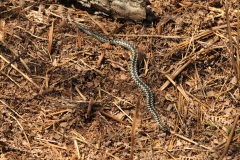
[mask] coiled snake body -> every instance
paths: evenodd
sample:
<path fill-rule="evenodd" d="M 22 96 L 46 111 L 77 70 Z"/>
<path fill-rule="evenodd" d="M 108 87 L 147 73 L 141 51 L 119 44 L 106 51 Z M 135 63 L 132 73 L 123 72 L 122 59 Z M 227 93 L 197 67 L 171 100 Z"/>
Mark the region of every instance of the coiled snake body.
<path fill-rule="evenodd" d="M 132 58 L 130 66 L 130 70 L 131 76 L 134 81 L 141 90 L 145 93 L 146 97 L 146 105 L 148 109 L 160 126 L 163 131 L 167 134 L 168 134 L 169 136 L 170 132 L 167 127 L 163 125 L 162 121 L 156 110 L 154 106 L 154 98 L 153 94 L 151 90 L 139 77 L 137 72 L 138 72 L 137 62 L 138 54 L 134 46 L 127 42 L 122 40 L 112 39 L 110 39 L 106 38 L 94 33 L 91 31 L 85 28 L 80 25 L 78 25 L 79 29 L 85 33 L 95 38 L 99 41 L 103 43 L 109 42 L 112 45 L 120 45 L 124 48 L 130 51 L 132 55 Z"/>

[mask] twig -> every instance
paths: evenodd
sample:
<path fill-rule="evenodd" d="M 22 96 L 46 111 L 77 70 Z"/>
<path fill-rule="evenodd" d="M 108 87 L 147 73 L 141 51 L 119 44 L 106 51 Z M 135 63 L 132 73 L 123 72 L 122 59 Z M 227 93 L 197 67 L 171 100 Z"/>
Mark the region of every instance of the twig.
<path fill-rule="evenodd" d="M 47 41 L 49 40 L 47 38 L 43 38 L 35 35 L 28 31 L 26 31 L 27 30 L 19 26 L 16 27 L 18 28 L 25 31 L 25 32 L 36 38 Z"/>
<path fill-rule="evenodd" d="M 24 129 L 23 128 L 21 124 L 17 119 L 15 116 L 11 115 L 10 115 L 17 123 L 19 125 L 20 129 L 23 133 L 28 145 L 28 146 L 31 151 L 31 145 L 27 136 Z"/>
<path fill-rule="evenodd" d="M 185 63 L 184 64 L 184 65 L 177 68 L 174 72 L 175 73 L 172 73 L 169 77 L 172 79 L 174 79 L 177 75 L 183 71 L 183 69 L 185 69 L 192 61 L 193 60 L 189 60 Z M 170 80 L 166 81 L 161 87 L 160 90 L 162 91 L 170 84 Z"/>
<path fill-rule="evenodd" d="M 17 60 L 20 59 L 21 62 L 27 71 L 30 73 L 30 69 L 27 65 L 25 61 L 21 58 L 22 55 L 26 53 L 26 51 L 24 51 L 20 54 L 19 55 L 15 49 L 14 49 L 8 44 L 4 41 L 1 41 L 2 45 L 7 48 L 10 52 L 16 56 L 18 56 L 13 60 L 9 62 L 11 63 L 8 63 L 5 67 L 9 66 L 11 64 Z M 27 41 L 26 43 L 27 45 L 29 41 Z"/>
<path fill-rule="evenodd" d="M 211 152 L 213 152 L 215 151 L 211 148 L 201 145 L 198 143 L 188 138 L 173 132 L 171 132 L 172 134 L 182 139 L 194 144 L 208 150 Z"/>
<path fill-rule="evenodd" d="M 236 44 L 237 44 L 236 50 L 237 54 L 236 52 L 237 56 L 236 54 L 237 65 L 236 63 L 237 67 L 237 71 L 238 77 L 237 75 L 239 90 L 240 88 L 240 83 L 239 85 L 240 75 L 240 52 L 239 54 L 240 50 L 240 43 L 239 45 L 240 37 L 240 12 L 238 9 L 237 16 L 237 20 L 239 23 L 237 25 L 237 40 Z M 238 7 L 236 8 L 239 8 L 239 4 L 238 2 Z"/>
<path fill-rule="evenodd" d="M 83 61 L 85 60 L 80 59 L 80 60 L 84 65 L 93 70 L 100 74 L 102 77 L 104 74 L 104 73 L 93 67 L 89 65 L 85 62 Z"/>
<path fill-rule="evenodd" d="M 135 112 L 134 117 L 133 124 L 132 125 L 131 140 L 131 149 L 130 156 L 130 160 L 133 160 L 134 156 L 133 158 L 134 152 L 134 144 L 135 138 L 136 126 L 138 118 L 139 107 L 140 105 L 140 100 L 138 99 Z"/>
<path fill-rule="evenodd" d="M 78 158 L 79 160 L 80 158 L 80 154 L 78 144 L 76 139 L 73 140 L 76 151 Z"/>
<path fill-rule="evenodd" d="M 93 98 L 91 97 L 88 104 L 86 116 L 86 119 L 89 119 L 91 114 L 92 107 L 94 103 Z"/>
<path fill-rule="evenodd" d="M 226 0 L 225 4 L 226 2 L 225 8 L 226 12 L 225 10 L 227 25 L 227 30 L 229 41 L 230 52 L 231 62 L 232 67 L 236 75 L 237 73 L 237 68 L 234 56 L 233 43 L 231 31 L 231 29 L 229 17 L 229 12 L 228 14 L 229 10 L 228 3 Z"/>
<path fill-rule="evenodd" d="M 12 67 L 17 71 L 25 78 L 30 82 L 38 89 L 40 89 L 40 85 L 39 87 L 36 83 L 33 82 L 31 78 L 30 78 L 16 67 L 15 65 L 11 64 L 11 68 Z M 0 58 L 4 60 L 6 63 L 11 63 L 1 55 L 0 54 Z"/>
<path fill-rule="evenodd" d="M 220 29 L 226 28 L 227 26 L 227 24 L 225 24 L 223 25 L 210 28 L 212 29 L 206 30 L 193 37 L 194 41 L 207 37 L 211 36 L 214 32 Z M 191 40 L 187 40 L 179 44 L 175 47 L 171 53 L 170 51 L 170 55 L 176 52 L 182 48 L 186 46 L 190 43 Z M 235 22 L 234 23 L 230 23 L 230 26 L 235 26 L 239 23 Z"/>
<path fill-rule="evenodd" d="M 2 71 L 6 68 L 12 64 L 16 61 L 20 59 L 20 57 L 24 54 L 22 53 L 19 55 L 8 63 L 8 64 L 2 67 L 0 71 Z"/>
<path fill-rule="evenodd" d="M 89 147 L 90 143 L 87 141 L 86 140 L 81 134 L 74 130 L 70 130 L 72 131 L 70 132 L 76 136 L 71 138 L 74 140 L 75 139 L 79 141 L 88 145 Z"/>
<path fill-rule="evenodd" d="M 108 156 L 109 158 L 111 154 L 112 155 L 123 148 L 125 147 L 122 145 L 120 146 L 112 151 L 112 152 L 108 154 L 107 152 L 108 155 L 105 157 L 105 160 L 108 160 Z"/>
<path fill-rule="evenodd" d="M 22 88 L 19 84 L 8 75 L 2 71 L 0 71 L 1 74 L 5 76 L 9 79 L 16 85 L 20 88 Z"/>
<path fill-rule="evenodd" d="M 117 121 L 118 122 L 122 123 L 123 124 L 127 124 L 125 122 L 117 118 L 110 114 L 103 111 L 99 111 L 104 115 Z"/>
<path fill-rule="evenodd" d="M 63 149 L 63 150 L 67 150 L 67 147 L 65 146 L 61 146 L 53 144 L 48 141 L 44 139 L 41 139 L 41 141 L 39 141 L 46 145 L 56 148 Z M 40 140 L 40 139 L 39 138 L 39 140 Z"/>
<path fill-rule="evenodd" d="M 189 97 L 186 93 L 182 86 L 177 85 L 170 76 L 166 75 L 165 75 L 168 79 L 179 91 L 185 98 L 187 101 L 188 102 L 190 102 L 190 98 Z"/>
<path fill-rule="evenodd" d="M 78 86 L 75 86 L 75 88 L 78 93 L 85 102 L 87 100 L 86 95 L 85 97 L 79 89 Z"/>
<path fill-rule="evenodd" d="M 4 105 L 15 114 L 20 118 L 23 120 L 24 120 L 23 117 L 14 110 L 6 103 L 2 100 L 0 100 L 0 102 Z"/>
<path fill-rule="evenodd" d="M 222 160 L 226 154 L 227 152 L 233 137 L 234 132 L 237 125 L 237 123 L 239 119 L 239 115 L 240 117 L 239 113 L 236 117 L 232 127 L 231 132 L 229 136 L 226 144 L 222 154 L 220 158 L 220 160 Z"/>
<path fill-rule="evenodd" d="M 131 106 L 135 106 L 133 104 L 125 100 L 115 96 L 108 92 L 100 88 L 100 90 L 110 95 L 119 100 L 131 105 Z"/>
<path fill-rule="evenodd" d="M 115 104 L 120 111 L 125 115 L 132 121 L 133 121 L 133 120 L 127 113 L 123 111 L 121 107 L 114 102 L 112 103 Z"/>
<path fill-rule="evenodd" d="M 92 144 L 86 140 L 85 139 L 82 135 L 74 130 L 70 132 L 76 136 L 70 138 L 74 139 L 73 140 L 75 139 L 88 145 L 89 146 L 90 146 L 97 150 L 103 154 L 106 153 L 108 156 L 106 157 L 110 157 L 109 156 L 114 158 L 117 160 L 121 160 L 119 158 L 113 155 L 113 154 L 122 148 L 123 146 L 120 147 L 114 150 L 115 152 L 108 153 L 107 151 L 104 151 L 96 147 L 97 146 Z M 66 136 L 65 134 L 62 136 Z"/>

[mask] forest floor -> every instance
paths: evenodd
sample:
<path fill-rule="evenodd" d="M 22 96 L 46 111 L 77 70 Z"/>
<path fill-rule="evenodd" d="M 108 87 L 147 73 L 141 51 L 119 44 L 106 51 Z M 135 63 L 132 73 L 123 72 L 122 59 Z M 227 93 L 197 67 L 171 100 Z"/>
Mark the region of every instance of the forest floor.
<path fill-rule="evenodd" d="M 239 9 L 238 0 L 229 1 L 227 5 L 220 0 L 202 1 L 179 1 L 151 0 L 149 6 L 155 15 L 154 20 L 141 22 L 117 21 L 106 15 L 87 12 L 77 3 L 72 4 L 46 0 L 39 1 L 27 0 L 24 4 L 20 4 L 16 1 L 2 0 L 0 4 L 0 148 L 0 159 L 129 159 L 170 159 L 193 160 L 218 159 L 235 160 L 240 159 L 240 125 L 239 121 L 240 105 L 240 90 L 239 83 L 240 73 L 239 46 L 240 36 Z M 169 137 L 160 129 L 157 123 L 147 109 L 145 96 L 133 81 L 129 71 L 131 59 L 131 53 L 120 46 L 112 46 L 108 43 L 102 44 L 92 37 L 83 33 L 75 26 L 68 23 L 69 19 L 103 36 L 125 40 L 137 47 L 139 55 L 139 74 L 141 78 L 152 90 L 155 96 L 155 106 L 164 123 L 168 126 L 172 133 Z"/>

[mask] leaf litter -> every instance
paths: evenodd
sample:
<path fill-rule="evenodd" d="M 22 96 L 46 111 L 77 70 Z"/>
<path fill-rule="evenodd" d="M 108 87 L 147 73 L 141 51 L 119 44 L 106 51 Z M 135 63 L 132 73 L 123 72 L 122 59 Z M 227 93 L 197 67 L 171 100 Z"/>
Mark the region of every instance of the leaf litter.
<path fill-rule="evenodd" d="M 77 3 L 73 3 L 74 7 L 65 7 L 66 2 L 44 0 L 40 3 L 31 0 L 9 1 L 3 0 L 0 4 L 0 63 L 1 67 L 0 86 L 0 122 L 1 126 L 0 139 L 0 154 L 2 159 L 25 159 L 34 158 L 41 159 L 101 159 L 233 159 L 240 159 L 239 118 L 240 108 L 239 82 L 240 76 L 239 43 L 240 38 L 239 19 L 239 2 L 235 0 L 230 2 L 214 1 L 158 1 L 150 0 L 149 6 L 156 16 L 153 22 L 132 23 L 115 21 L 105 15 L 88 13 L 82 10 Z M 145 107 L 145 98 L 131 79 L 129 71 L 130 53 L 118 46 L 109 46 L 109 44 L 101 44 L 91 37 L 82 33 L 74 26 L 68 24 L 67 20 L 73 20 L 102 35 L 126 40 L 139 47 L 141 56 L 139 67 L 139 75 L 150 87 L 154 92 L 157 110 L 172 132 L 172 136 L 167 136 L 163 133 Z"/>

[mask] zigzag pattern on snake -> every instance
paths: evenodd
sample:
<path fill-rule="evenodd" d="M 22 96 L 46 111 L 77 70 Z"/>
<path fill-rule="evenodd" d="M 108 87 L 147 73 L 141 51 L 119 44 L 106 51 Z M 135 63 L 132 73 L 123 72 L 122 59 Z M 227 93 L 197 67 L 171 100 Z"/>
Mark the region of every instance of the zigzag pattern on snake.
<path fill-rule="evenodd" d="M 131 76 L 134 81 L 141 90 L 145 93 L 146 97 L 146 105 L 148 109 L 160 126 L 163 131 L 168 135 L 170 135 L 170 132 L 167 127 L 163 125 L 162 121 L 156 110 L 154 106 L 154 97 L 152 92 L 150 88 L 142 81 L 138 75 L 138 71 L 137 62 L 138 54 L 134 46 L 129 43 L 129 42 L 121 40 L 114 39 L 110 39 L 106 38 L 94 33 L 78 24 L 79 29 L 83 32 L 95 38 L 99 41 L 103 43 L 109 42 L 112 45 L 120 45 L 124 48 L 130 51 L 132 55 L 132 58 L 130 66 L 130 70 Z"/>

